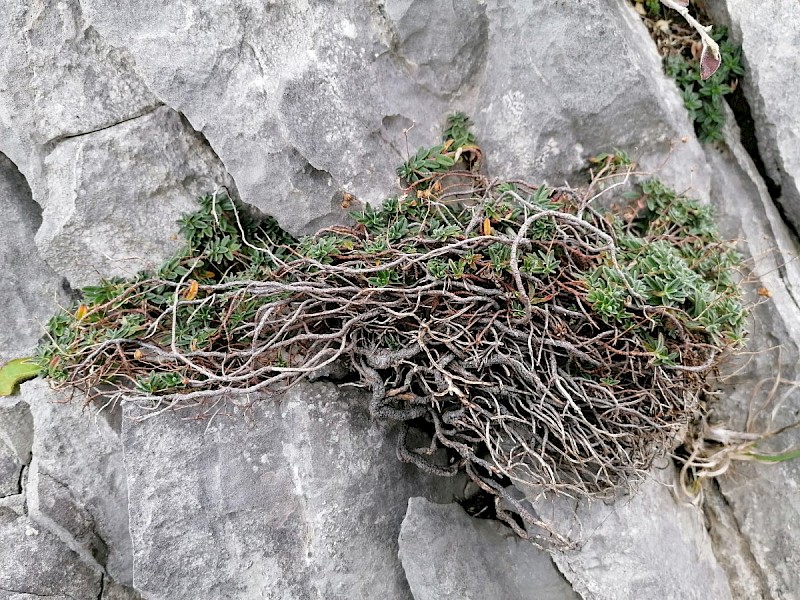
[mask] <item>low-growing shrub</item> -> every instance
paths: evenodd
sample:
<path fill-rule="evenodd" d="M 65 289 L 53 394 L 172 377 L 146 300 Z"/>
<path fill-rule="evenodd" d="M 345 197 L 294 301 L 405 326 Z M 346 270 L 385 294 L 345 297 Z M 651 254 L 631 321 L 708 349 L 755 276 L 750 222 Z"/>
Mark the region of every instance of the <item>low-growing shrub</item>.
<path fill-rule="evenodd" d="M 579 191 L 490 179 L 480 173 L 481 153 L 463 115 L 452 116 L 440 145 L 419 150 L 398 171 L 407 188 L 378 208 L 366 207 L 351 226 L 330 227 L 298 240 L 280 229 L 272 218 L 256 218 L 224 194 L 201 197 L 199 211 L 180 220 L 187 247 L 157 271 L 128 279 L 112 279 L 84 289 L 82 302 L 52 319 L 37 358 L 45 375 L 56 383 L 135 401 L 157 413 L 164 410 L 218 405 L 220 401 L 276 394 L 338 361 L 371 393 L 370 410 L 375 419 L 401 422 L 398 456 L 433 474 L 448 475 L 464 472 L 484 491 L 496 497 L 496 514 L 519 533 L 545 544 L 567 545 L 568 539 L 530 534 L 530 525 L 544 526 L 506 487 L 512 483 L 535 485 L 547 491 L 577 496 L 602 495 L 635 481 L 657 457 L 671 451 L 698 410 L 706 379 L 726 353 L 743 342 L 745 315 L 735 277 L 739 256 L 716 233 L 710 208 L 670 190 L 657 180 L 643 181 L 625 213 L 601 212 Z M 625 156 L 617 154 L 596 158 L 605 173 L 625 166 Z"/>

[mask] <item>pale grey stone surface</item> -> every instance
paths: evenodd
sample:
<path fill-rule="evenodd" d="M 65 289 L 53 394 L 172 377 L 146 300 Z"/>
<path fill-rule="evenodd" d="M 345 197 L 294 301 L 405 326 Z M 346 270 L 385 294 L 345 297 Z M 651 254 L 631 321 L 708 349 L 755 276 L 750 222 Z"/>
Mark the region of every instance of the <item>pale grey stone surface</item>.
<path fill-rule="evenodd" d="M 0 600 L 33 596 L 75 600 L 88 600 L 96 598 L 100 591 L 100 574 L 89 567 L 54 535 L 26 517 L 16 515 L 11 511 L 0 508 Z"/>
<path fill-rule="evenodd" d="M 20 493 L 19 492 L 19 482 L 21 474 L 22 465 L 9 447 L 0 440 L 0 498 Z"/>
<path fill-rule="evenodd" d="M 0 512 L 5 511 L 18 516 L 25 516 L 27 508 L 26 505 L 24 493 L 14 494 L 6 496 L 0 496 Z"/>
<path fill-rule="evenodd" d="M 130 52 L 146 84 L 161 100 L 182 113 L 208 139 L 236 181 L 242 199 L 277 217 L 283 225 L 294 232 L 343 218 L 335 193 L 344 188 L 365 200 L 378 201 L 393 189 L 396 166 L 407 151 L 402 129 L 417 123 L 408 135 L 411 149 L 434 140 L 446 113 L 458 107 L 475 117 L 490 167 L 524 177 L 546 177 L 559 184 L 590 154 L 615 146 L 628 149 L 649 165 L 660 165 L 669 153 L 683 167 L 673 174 L 701 189 L 708 182 L 697 142 L 676 143 L 692 131 L 674 87 L 664 78 L 644 27 L 624 0 L 594 0 L 577 4 L 548 0 L 534 5 L 506 0 L 440 2 L 436 0 L 378 2 L 355 0 L 339 3 L 265 3 L 248 0 L 212 8 L 199 2 L 147 1 L 118 6 L 99 0 L 84 1 L 86 17 L 105 40 Z"/>
<path fill-rule="evenodd" d="M 710 4 L 713 12 L 719 19 L 730 21 L 733 38 L 742 44 L 745 65 L 744 90 L 753 114 L 759 150 L 769 175 L 781 189 L 780 201 L 795 228 L 800 226 L 800 113 L 797 109 L 797 91 L 800 87 L 800 5 L 794 0 L 771 0 L 767 2 L 752 2 L 748 0 L 727 0 Z"/>
<path fill-rule="evenodd" d="M 373 202 L 397 190 L 395 168 L 409 149 L 435 141 L 446 113 L 460 108 L 475 119 L 489 174 L 544 179 L 554 185 L 580 180 L 586 156 L 617 147 L 682 191 L 713 200 L 722 209 L 727 234 L 742 237 L 772 298 L 754 313 L 753 349 L 783 348 L 754 355 L 730 383 L 719 416 L 739 428 L 757 384 L 777 374 L 797 381 L 799 272 L 795 243 L 747 159 L 729 138 L 729 152 L 700 149 L 675 87 L 665 78 L 648 34 L 625 0 L 519 2 L 512 0 L 347 0 L 315 3 L 244 0 L 212 5 L 194 0 L 145 0 L 126 4 L 100 0 L 5 0 L 0 25 L 0 153 L 0 201 L 6 218 L 0 232 L 0 305 L 14 318 L 0 320 L 0 361 L 30 350 L 57 302 L 67 303 L 60 282 L 65 275 L 76 286 L 154 266 L 177 247 L 175 219 L 194 208 L 193 198 L 223 183 L 296 233 L 343 220 L 342 189 Z M 437 501 L 448 501 L 452 482 L 433 481 L 396 462 L 391 439 L 372 426 L 355 395 L 339 395 L 326 385 L 302 388 L 278 405 L 261 404 L 246 427 L 241 417 L 185 423 L 170 415 L 139 425 L 125 423 L 126 473 L 114 422 L 81 413 L 79 405 L 59 406 L 40 402 L 51 393 L 37 383 L 23 386 L 36 414 L 34 457 L 19 493 L 21 468 L 30 460 L 31 416 L 0 402 L 0 497 L 0 514 L 17 519 L 28 512 L 45 537 L 27 536 L 14 553 L 0 543 L 0 566 L 13 566 L 21 588 L 8 597 L 96 598 L 96 579 L 79 573 L 103 561 L 114 578 L 136 582 L 147 598 L 213 597 L 410 598 L 395 541 L 407 498 L 427 491 Z M 691 597 L 690 581 L 712 598 L 728 593 L 696 515 L 676 505 L 663 488 L 647 488 L 629 504 L 588 510 L 583 519 L 606 518 L 581 553 L 559 559 L 566 574 L 585 597 Z M 735 597 L 788 597 L 800 587 L 797 463 L 769 467 L 737 464 L 722 480 L 712 535 Z M 800 224 L 798 118 L 794 105 L 798 65 L 798 6 L 788 0 L 760 3 L 726 0 L 735 33 L 742 40 L 749 72 L 745 82 L 767 168 L 783 189 L 782 202 L 794 224 Z M 32 566 L 38 552 L 45 567 L 61 556 L 95 594 L 40 585 Z M 776 426 L 798 420 L 795 398 L 790 394 L 771 418 Z M 128 538 L 127 484 L 131 485 L 133 551 Z M 104 598 L 120 591 L 107 580 Z M 5 537 L 20 527 L 2 525 Z"/>
<path fill-rule="evenodd" d="M 21 494 L 21 484 L 22 470 L 30 461 L 33 436 L 33 421 L 27 404 L 14 397 L 0 398 L 0 498 Z"/>
<path fill-rule="evenodd" d="M 22 175 L 13 163 L 4 155 L 0 153 L 0 205 L 2 209 L 3 222 L 0 228 L 0 265 L 2 272 L 0 279 L 0 304 L 3 310 L 3 316 L 0 320 L 0 364 L 11 359 L 29 355 L 43 332 L 43 325 L 66 299 L 62 286 L 62 279 L 39 257 L 33 238 L 41 221 L 41 210 L 32 199 L 31 191 Z"/>
<path fill-rule="evenodd" d="M 800 268 L 798 245 L 773 204 L 751 161 L 739 143 L 739 132 L 729 117 L 725 132 L 727 149 L 708 148 L 707 156 L 713 172 L 712 195 L 726 236 L 742 240 L 740 251 L 755 262 L 749 277 L 748 290 L 753 301 L 761 301 L 751 316 L 748 354 L 737 358 L 725 370 L 733 375 L 722 379 L 722 391 L 715 415 L 717 422 L 731 430 L 752 433 L 765 433 L 800 421 L 795 381 L 800 377 Z M 717 480 L 725 503 L 719 509 L 730 508 L 729 526 L 742 544 L 744 550 L 730 560 L 743 562 L 746 572 L 740 567 L 733 572 L 744 575 L 738 584 L 743 598 L 794 598 L 800 588 L 800 460 L 773 465 L 735 461 L 728 472 Z M 800 446 L 800 432 L 796 429 L 759 448 L 766 451 Z M 760 297 L 755 293 L 758 286 L 767 289 L 772 297 Z M 720 544 L 719 550 L 724 554 L 730 548 Z"/>
<path fill-rule="evenodd" d="M 33 421 L 28 404 L 16 397 L 0 397 L 0 439 L 13 453 L 21 464 L 28 464 L 30 460 L 33 441 Z"/>
<path fill-rule="evenodd" d="M 124 586 L 112 581 L 106 580 L 104 583 L 102 595 L 99 600 L 141 600 L 142 598 L 132 587 Z"/>
<path fill-rule="evenodd" d="M 576 502 L 563 497 L 553 499 L 543 498 L 531 489 L 529 494 L 538 515 L 556 531 L 580 543 L 576 550 L 553 553 L 554 562 L 583 600 L 619 600 L 623 599 L 656 600 L 675 598 L 703 600 L 710 597 L 721 600 L 733 598 L 726 576 L 716 560 L 709 537 L 704 527 L 702 513 L 691 505 L 678 503 L 671 488 L 676 482 L 671 464 L 665 470 L 653 472 L 631 496 L 619 494 L 613 503 L 583 500 Z"/>
<path fill-rule="evenodd" d="M 3 83 L 0 89 L 0 150 L 12 159 L 32 182 L 37 180 L 41 159 L 48 148 L 62 139 L 101 129 L 136 116 L 157 105 L 158 101 L 148 90 L 135 70 L 135 66 L 129 54 L 108 44 L 85 18 L 80 1 L 43 0 L 35 2 L 24 0 L 3 0 L 3 17 L 0 29 L 0 79 Z"/>
<path fill-rule="evenodd" d="M 482 600 L 492 598 L 507 600 L 575 600 L 579 598 L 557 569 L 548 553 L 517 537 L 510 529 L 499 522 L 472 518 L 457 504 L 434 504 L 423 498 L 414 497 L 410 499 L 399 537 L 399 555 L 415 600 Z"/>
<path fill-rule="evenodd" d="M 691 189 L 704 196 L 708 183 L 708 174 L 700 148 L 673 84 L 663 76 L 661 65 L 644 25 L 625 0 L 581 2 L 529 2 L 497 1 L 486 3 L 490 22 L 487 65 L 476 103 L 467 110 L 475 115 L 492 174 L 513 177 L 528 175 L 545 179 L 552 185 L 562 185 L 564 178 L 574 178 L 574 172 L 585 167 L 587 156 L 615 147 L 628 150 L 644 169 L 656 172 L 679 189 Z"/>
<path fill-rule="evenodd" d="M 22 385 L 22 397 L 30 406 L 34 421 L 33 458 L 30 467 L 26 489 L 28 508 L 31 519 L 53 532 L 89 564 L 102 568 L 116 581 L 130 584 L 132 576 L 132 553 L 128 522 L 128 495 L 119 434 L 107 420 L 108 413 L 95 414 L 91 406 L 82 409 L 81 396 L 71 399 L 69 394 L 51 391 L 46 382 L 37 379 Z"/>
<path fill-rule="evenodd" d="M 131 276 L 144 269 L 155 269 L 179 247 L 177 218 L 198 209 L 195 198 L 224 185 L 233 187 L 220 162 L 198 134 L 175 111 L 161 106 L 151 112 L 113 127 L 87 135 L 68 139 L 57 145 L 44 161 L 44 180 L 46 191 L 37 199 L 43 206 L 43 222 L 36 236 L 36 242 L 48 263 L 68 278 L 73 287 L 82 287 L 96 282 L 100 277 Z"/>
<path fill-rule="evenodd" d="M 147 599 L 250 598 L 349 600 L 380 598 L 411 600 L 410 592 L 397 556 L 397 538 L 409 496 L 426 493 L 439 502 L 449 502 L 463 486 L 463 481 L 428 477 L 395 459 L 395 438 L 370 422 L 364 394 L 340 390 L 328 382 L 299 385 L 282 397 L 260 401 L 247 418 L 239 414 L 195 421 L 190 414 L 167 414 L 139 423 L 129 420 L 141 414 L 133 405 L 126 405 L 123 431 L 134 553 L 134 585 Z"/>

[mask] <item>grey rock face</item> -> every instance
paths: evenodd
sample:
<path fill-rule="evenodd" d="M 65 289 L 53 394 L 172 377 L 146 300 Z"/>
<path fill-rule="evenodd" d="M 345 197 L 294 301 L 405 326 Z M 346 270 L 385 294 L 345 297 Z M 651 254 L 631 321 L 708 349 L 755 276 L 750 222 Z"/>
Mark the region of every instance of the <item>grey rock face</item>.
<path fill-rule="evenodd" d="M 495 1 L 486 3 L 490 22 L 487 64 L 476 104 L 472 107 L 493 174 L 514 177 L 530 174 L 557 186 L 585 166 L 587 155 L 614 146 L 630 150 L 644 168 L 656 171 L 679 189 L 690 188 L 703 195 L 709 178 L 685 111 L 672 83 L 665 78 L 648 33 L 625 0 L 580 3 Z M 582 50 L 591 48 L 591 56 L 603 56 L 602 69 Z"/>
<path fill-rule="evenodd" d="M 95 131 L 136 116 L 157 105 L 158 101 L 147 89 L 135 71 L 135 66 L 128 53 L 108 45 L 84 17 L 80 2 L 58 2 L 51 0 L 33 3 L 22 0 L 8 0 L 3 6 L 5 18 L 0 26 L 0 79 L 4 82 L 2 90 L 3 109 L 0 113 L 0 129 L 3 133 L 2 149 L 32 181 L 37 180 L 40 160 L 47 148 L 62 139 Z"/>
<path fill-rule="evenodd" d="M 151 112 L 108 129 L 62 141 L 46 158 L 44 168 L 47 194 L 37 198 L 43 207 L 43 223 L 36 236 L 36 241 L 49 264 L 67 277 L 75 288 L 96 282 L 100 277 L 131 276 L 144 269 L 154 269 L 179 247 L 177 217 L 197 209 L 195 198 L 220 186 L 233 187 L 214 153 L 174 110 L 161 106 Z"/>
<path fill-rule="evenodd" d="M 3 308 L 5 316 L 0 322 L 0 364 L 10 359 L 29 355 L 43 331 L 43 325 L 65 300 L 60 277 L 39 257 L 33 238 L 41 221 L 41 210 L 32 199 L 31 192 L 24 178 L 13 163 L 4 155 L 0 153 L 0 205 L 3 209 L 3 225 L 0 229 L 0 265 L 4 271 L 0 281 L 0 304 Z"/>
<path fill-rule="evenodd" d="M 210 421 L 168 414 L 139 423 L 130 420 L 144 415 L 132 404 L 126 405 L 123 431 L 134 553 L 134 585 L 147 599 L 216 598 L 368 599 L 373 598 L 411 599 L 397 556 L 397 536 L 409 497 L 429 489 L 433 498 L 445 502 L 451 501 L 460 481 L 429 478 L 395 459 L 394 438 L 369 422 L 364 394 L 341 391 L 329 383 L 299 385 L 280 398 L 261 400 L 250 413 L 251 421 L 239 414 L 226 417 L 218 414 Z"/>
<path fill-rule="evenodd" d="M 132 588 L 124 586 L 112 581 L 106 581 L 104 583 L 102 595 L 100 600 L 141 600 L 141 596 Z"/>
<path fill-rule="evenodd" d="M 0 399 L 0 440 L 20 464 L 26 465 L 30 462 L 33 439 L 33 422 L 28 405 L 16 397 L 5 397 Z"/>
<path fill-rule="evenodd" d="M 80 558 L 52 534 L 29 519 L 0 508 L 0 599 L 5 600 L 39 597 L 76 600 L 92 599 L 97 597 L 100 591 L 100 574 L 83 563 Z"/>
<path fill-rule="evenodd" d="M 565 498 L 548 499 L 540 497 L 533 491 L 529 494 L 540 517 L 557 531 L 581 542 L 577 550 L 553 554 L 554 561 L 575 590 L 585 600 L 598 600 L 683 598 L 687 599 L 732 598 L 726 576 L 715 558 L 709 538 L 702 521 L 702 514 L 690 505 L 677 503 L 670 488 L 675 483 L 671 466 L 662 472 L 654 472 L 631 496 L 619 495 L 613 503 L 581 501 L 576 503 Z"/>
<path fill-rule="evenodd" d="M 0 442 L 0 497 L 4 497 L 14 495 L 20 493 L 20 488 L 19 484 L 22 466 L 15 455 L 5 443 Z"/>
<path fill-rule="evenodd" d="M 0 305 L 15 318 L 0 322 L 0 360 L 31 351 L 43 322 L 62 301 L 61 277 L 77 286 L 155 266 L 177 246 L 175 219 L 194 208 L 193 198 L 223 184 L 297 233 L 343 220 L 342 189 L 371 202 L 397 190 L 394 169 L 408 151 L 436 139 L 445 114 L 460 108 L 475 119 L 489 174 L 574 182 L 587 155 L 619 147 L 677 188 L 705 198 L 710 187 L 730 235 L 744 238 L 772 299 L 755 310 L 753 350 L 782 347 L 780 354 L 756 353 L 729 383 L 718 417 L 741 429 L 757 384 L 779 372 L 788 380 L 799 379 L 798 273 L 794 241 L 732 136 L 725 154 L 700 149 L 675 86 L 664 77 L 651 41 L 626 1 L 417 0 L 316 2 L 153 0 L 114 4 L 106 0 L 7 0 L 0 25 L 0 153 L 0 198 L 6 218 L 0 232 Z M 429 479 L 395 460 L 392 437 L 370 423 L 359 397 L 322 384 L 298 388 L 277 403 L 265 401 L 243 415 L 184 421 L 172 414 L 141 423 L 115 421 L 49 402 L 56 397 L 39 382 L 23 386 L 25 402 L 0 401 L 0 598 L 97 598 L 100 568 L 151 598 L 388 598 L 437 597 L 489 585 L 485 597 L 528 589 L 528 559 L 542 579 L 554 575 L 549 562 L 490 523 L 473 522 L 457 510 L 413 501 L 400 542 L 405 573 L 397 558 L 397 537 L 409 497 L 427 493 L 435 501 L 450 502 L 459 482 Z M 653 481 L 628 503 L 579 508 L 587 542 L 580 551 L 559 557 L 557 563 L 584 598 L 735 597 L 791 597 L 799 588 L 797 463 L 769 467 L 737 464 L 722 480 L 709 515 L 717 559 L 729 576 L 730 592 L 695 512 L 676 505 L 665 488 Z M 793 103 L 797 71 L 798 8 L 788 0 L 760 3 L 726 0 L 735 33 L 742 39 L 749 71 L 746 84 L 767 169 L 783 188 L 783 203 L 796 226 L 800 221 L 798 118 Z M 470 541 L 474 553 L 451 541 L 470 568 L 460 573 L 424 558 L 430 533 L 446 521 L 455 526 L 443 533 Z M 749 424 L 757 430 L 798 419 L 792 395 L 773 413 L 765 409 Z M 516 579 L 490 570 L 498 554 L 517 565 Z M 572 507 L 560 506 L 541 513 L 569 527 Z M 136 597 L 105 577 L 103 598 Z M 144 416 L 129 404 L 127 418 Z"/>
<path fill-rule="evenodd" d="M 729 117 L 725 132 L 726 150 L 708 149 L 707 155 L 713 171 L 712 195 L 727 236 L 742 240 L 740 251 L 755 261 L 750 288 L 754 301 L 761 301 L 753 310 L 748 354 L 737 358 L 725 369 L 733 375 L 722 379 L 722 394 L 716 408 L 715 420 L 728 429 L 750 433 L 764 433 L 798 422 L 795 381 L 800 377 L 800 267 L 797 260 L 800 249 L 772 202 L 751 161 L 739 144 L 739 132 Z M 735 461 L 729 471 L 717 480 L 722 497 L 710 506 L 721 526 L 734 535 L 733 542 L 717 545 L 729 563 L 732 584 L 738 588 L 740 598 L 794 598 L 800 588 L 800 495 L 800 463 L 794 461 L 772 465 Z M 800 445 L 800 432 L 793 430 L 770 443 L 759 445 L 759 450 L 768 451 Z M 754 289 L 760 286 L 766 288 L 772 296 L 768 299 L 756 297 Z M 731 557 L 729 550 L 735 544 L 743 549 Z"/>
<path fill-rule="evenodd" d="M 147 1 L 121 7 L 96 0 L 84 2 L 87 19 L 110 44 L 128 50 L 147 85 L 162 101 L 185 114 L 194 127 L 205 135 L 231 173 L 244 200 L 277 217 L 292 232 L 343 219 L 335 195 L 343 188 L 370 202 L 383 198 L 395 184 L 394 167 L 405 156 L 406 144 L 402 130 L 416 124 L 409 134 L 411 148 L 431 142 L 445 113 L 459 107 L 475 117 L 491 166 L 523 177 L 551 177 L 556 184 L 584 161 L 585 155 L 614 145 L 628 149 L 649 164 L 659 164 L 671 151 L 677 162 L 682 155 L 700 160 L 681 163 L 699 166 L 680 170 L 681 188 L 691 184 L 702 189 L 707 179 L 696 140 L 670 149 L 670 142 L 692 133 L 676 92 L 664 77 L 645 30 L 624 0 L 594 0 L 575 5 L 549 0 L 532 6 L 507 0 L 440 2 L 433 0 L 299 4 L 242 2 L 213 10 L 201 3 Z M 579 58 L 580 49 L 590 47 L 603 63 Z"/>
<path fill-rule="evenodd" d="M 53 532 L 86 562 L 99 570 L 103 567 L 111 577 L 120 583 L 131 583 L 132 553 L 128 522 L 128 497 L 119 435 L 104 414 L 94 414 L 90 407 L 82 409 L 79 397 L 70 402 L 69 395 L 53 392 L 41 379 L 23 384 L 22 397 L 30 406 L 34 421 L 33 455 L 26 490 L 30 518 Z"/>
<path fill-rule="evenodd" d="M 22 469 L 29 464 L 31 456 L 31 449 L 33 438 L 33 422 L 27 404 L 16 398 L 0 398 L 0 498 L 21 494 L 21 487 Z"/>
<path fill-rule="evenodd" d="M 800 115 L 797 110 L 796 91 L 800 86 L 800 11 L 794 0 L 776 0 L 764 3 L 755 3 L 744 0 L 727 0 L 721 3 L 711 3 L 716 13 L 730 21 L 733 35 L 742 44 L 746 68 L 744 92 L 752 109 L 759 149 L 769 175 L 781 188 L 782 194 L 780 201 L 795 227 L 800 226 Z"/>
<path fill-rule="evenodd" d="M 399 537 L 400 557 L 415 600 L 481 600 L 491 598 L 510 600 L 578 600 L 577 595 L 556 568 L 549 554 L 520 539 L 508 528 L 496 521 L 475 519 L 467 515 L 461 507 L 455 504 L 444 505 L 434 504 L 422 498 L 411 498 Z"/>

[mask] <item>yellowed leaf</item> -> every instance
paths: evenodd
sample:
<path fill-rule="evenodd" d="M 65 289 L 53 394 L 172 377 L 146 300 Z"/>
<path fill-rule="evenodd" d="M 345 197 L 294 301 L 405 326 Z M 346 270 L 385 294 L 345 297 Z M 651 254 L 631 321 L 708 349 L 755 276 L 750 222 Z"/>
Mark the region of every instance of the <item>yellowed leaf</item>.
<path fill-rule="evenodd" d="M 86 304 L 80 304 L 75 314 L 76 321 L 77 320 L 82 320 L 88 312 L 88 308 Z"/>
<path fill-rule="evenodd" d="M 184 299 L 190 301 L 196 298 L 198 292 L 199 286 L 198 282 L 195 280 L 191 280 L 188 288 L 184 294 Z"/>

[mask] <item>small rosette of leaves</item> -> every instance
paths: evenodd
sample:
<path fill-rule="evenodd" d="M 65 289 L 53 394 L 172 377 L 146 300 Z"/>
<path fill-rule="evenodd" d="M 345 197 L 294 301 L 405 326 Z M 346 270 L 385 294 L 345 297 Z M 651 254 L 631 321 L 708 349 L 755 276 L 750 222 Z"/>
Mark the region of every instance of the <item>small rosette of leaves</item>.
<path fill-rule="evenodd" d="M 584 280 L 589 292 L 588 299 L 604 319 L 617 321 L 646 335 L 655 329 L 664 329 L 660 336 L 674 337 L 676 331 L 670 331 L 669 319 L 677 319 L 689 330 L 705 337 L 705 342 L 719 348 L 740 346 L 744 342 L 747 313 L 741 299 L 741 290 L 736 279 L 741 258 L 730 243 L 721 240 L 715 226 L 711 207 L 680 195 L 654 179 L 643 182 L 640 190 L 646 206 L 629 224 L 615 216 L 614 223 L 620 250 L 615 257 L 619 268 L 612 266 L 608 260 L 599 268 L 588 273 Z M 632 312 L 638 307 L 645 309 L 642 317 L 637 320 Z M 654 314 L 650 307 L 660 307 L 667 311 Z"/>
<path fill-rule="evenodd" d="M 436 174 L 447 172 L 456 168 L 474 169 L 480 162 L 480 152 L 476 142 L 474 134 L 470 131 L 470 119 L 462 113 L 455 113 L 448 118 L 447 125 L 443 133 L 443 143 L 430 148 L 422 147 L 408 160 L 397 169 L 398 176 L 407 184 L 414 187 L 417 193 L 421 193 L 425 191 L 434 183 L 433 179 Z"/>

